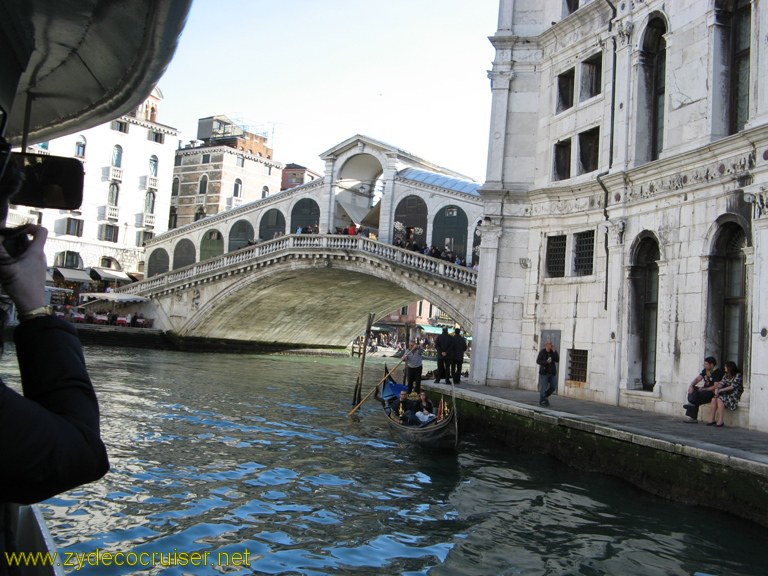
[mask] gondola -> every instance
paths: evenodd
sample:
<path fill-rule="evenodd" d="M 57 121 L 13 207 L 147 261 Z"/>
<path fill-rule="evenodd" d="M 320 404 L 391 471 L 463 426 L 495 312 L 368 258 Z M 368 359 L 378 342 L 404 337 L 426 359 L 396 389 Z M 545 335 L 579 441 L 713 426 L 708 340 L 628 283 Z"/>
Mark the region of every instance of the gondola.
<path fill-rule="evenodd" d="M 389 404 L 391 400 L 398 397 L 401 390 L 408 387 L 397 382 L 389 375 L 381 384 L 381 393 L 376 396 L 382 405 L 390 432 L 397 440 L 431 450 L 455 450 L 458 445 L 458 417 L 455 405 L 455 399 L 448 401 L 442 399 L 438 404 L 437 419 L 425 425 L 404 425 L 390 415 Z M 385 374 L 389 374 L 385 365 Z"/>

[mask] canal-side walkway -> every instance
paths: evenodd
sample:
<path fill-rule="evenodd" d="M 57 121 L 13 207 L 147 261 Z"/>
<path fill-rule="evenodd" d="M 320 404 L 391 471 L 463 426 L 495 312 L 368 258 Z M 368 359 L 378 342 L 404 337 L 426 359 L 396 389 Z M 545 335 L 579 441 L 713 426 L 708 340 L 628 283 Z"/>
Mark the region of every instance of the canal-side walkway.
<path fill-rule="evenodd" d="M 479 429 L 521 448 L 546 452 L 574 465 L 619 476 L 653 493 L 678 500 L 711 505 L 768 526 L 768 433 L 727 426 L 720 428 L 699 423 L 684 423 L 684 413 L 673 416 L 608 405 L 555 395 L 550 397 L 550 407 L 539 407 L 537 391 L 462 384 L 454 388 L 461 417 L 471 430 Z M 434 393 L 450 394 L 450 386 L 424 382 L 423 386 Z"/>

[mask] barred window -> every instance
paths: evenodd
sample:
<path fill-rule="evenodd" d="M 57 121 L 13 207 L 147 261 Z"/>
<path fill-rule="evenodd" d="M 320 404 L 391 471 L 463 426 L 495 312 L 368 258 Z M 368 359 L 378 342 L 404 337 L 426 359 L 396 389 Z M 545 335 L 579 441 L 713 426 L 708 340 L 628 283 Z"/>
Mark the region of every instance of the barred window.
<path fill-rule="evenodd" d="M 574 235 L 575 242 L 574 251 L 574 271 L 577 276 L 584 276 L 591 275 L 593 271 L 594 245 L 594 229 L 589 231 L 581 232 Z"/>
<path fill-rule="evenodd" d="M 568 380 L 580 382 L 587 382 L 588 350 L 573 349 L 569 349 L 568 354 Z"/>
<path fill-rule="evenodd" d="M 558 236 L 548 236 L 547 241 L 546 266 L 547 272 L 550 277 L 563 277 L 565 274 L 566 235 L 560 235 Z"/>

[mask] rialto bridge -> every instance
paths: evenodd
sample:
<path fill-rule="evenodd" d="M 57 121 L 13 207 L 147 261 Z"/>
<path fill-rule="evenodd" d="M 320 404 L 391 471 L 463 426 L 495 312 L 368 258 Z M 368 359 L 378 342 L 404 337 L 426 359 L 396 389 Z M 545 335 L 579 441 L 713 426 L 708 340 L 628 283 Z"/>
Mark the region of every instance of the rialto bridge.
<path fill-rule="evenodd" d="M 120 289 L 151 298 L 144 306 L 158 327 L 182 337 L 239 340 L 269 343 L 319 345 L 346 345 L 360 330 L 369 312 L 381 316 L 416 300 L 427 299 L 469 329 L 473 320 L 476 273 L 471 266 L 477 261 L 483 205 L 477 190 L 481 184 L 386 144 L 363 136 L 355 136 L 322 154 L 326 167 L 323 178 L 200 220 L 151 239 L 146 246 L 146 280 Z M 459 265 L 421 254 L 409 248 L 414 244 L 420 248 L 433 245 L 442 251 L 447 249 L 463 262 Z M 336 233 L 356 224 L 361 233 L 351 237 Z M 300 227 L 304 232 L 309 226 L 320 234 L 292 234 Z"/>
<path fill-rule="evenodd" d="M 472 269 L 360 236 L 291 234 L 215 257 L 119 289 L 117 293 L 130 293 L 150 298 L 137 310 L 155 319 L 155 326 L 184 339 L 204 339 L 315 346 L 344 346 L 363 330 L 368 312 L 378 317 L 422 297 L 434 303 L 471 331 L 478 272 Z"/>

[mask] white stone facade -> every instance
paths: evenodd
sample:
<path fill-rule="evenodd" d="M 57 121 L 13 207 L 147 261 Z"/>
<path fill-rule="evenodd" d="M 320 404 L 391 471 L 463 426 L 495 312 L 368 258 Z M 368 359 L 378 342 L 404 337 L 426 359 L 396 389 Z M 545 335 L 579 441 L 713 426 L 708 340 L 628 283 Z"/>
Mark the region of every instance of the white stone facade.
<path fill-rule="evenodd" d="M 768 3 L 759 1 L 681 0 L 624 1 L 501 0 L 498 29 L 492 40 L 497 52 L 490 76 L 493 101 L 487 176 L 481 191 L 485 205 L 471 375 L 475 383 L 536 389 L 538 374 L 535 358 L 546 336 L 559 340 L 558 394 L 681 416 L 688 383 L 699 373 L 705 355 L 738 362 L 747 385 L 738 410 L 727 417 L 732 424 L 768 431 L 768 301 L 759 284 L 768 274 L 765 252 L 768 240 L 768 85 L 761 74 L 767 54 Z"/>
<path fill-rule="evenodd" d="M 37 222 L 48 228 L 49 234 L 45 249 L 49 266 L 72 268 L 102 267 L 137 273 L 143 272 L 144 249 L 142 244 L 150 235 L 167 231 L 174 158 L 178 133 L 176 129 L 158 123 L 158 108 L 163 96 L 156 88 L 150 97 L 132 114 L 125 115 L 112 122 L 65 136 L 36 147 L 35 151 L 82 159 L 85 169 L 83 199 L 80 209 L 75 211 L 30 208 L 22 206 L 13 207 L 9 215 L 9 223 Z M 62 253 L 79 254 L 79 262 L 61 263 Z M 121 150 L 120 166 L 115 166 L 115 149 L 118 145 Z M 117 195 L 110 197 L 110 186 L 117 186 Z M 148 194 L 154 194 L 154 202 L 148 201 Z"/>

